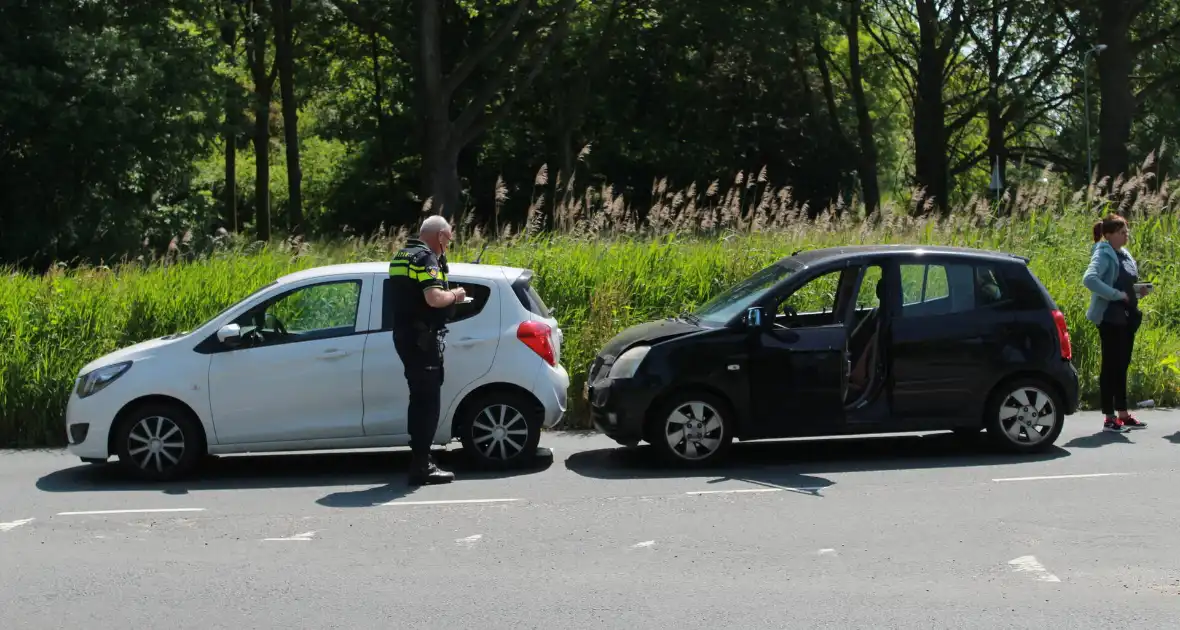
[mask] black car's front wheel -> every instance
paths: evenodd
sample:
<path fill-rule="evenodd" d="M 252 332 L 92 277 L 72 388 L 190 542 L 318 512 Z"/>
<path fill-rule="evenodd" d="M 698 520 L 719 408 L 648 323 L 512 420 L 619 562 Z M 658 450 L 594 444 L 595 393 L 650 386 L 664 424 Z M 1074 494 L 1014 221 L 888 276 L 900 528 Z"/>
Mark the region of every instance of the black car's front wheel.
<path fill-rule="evenodd" d="M 1033 378 L 1021 378 L 1003 384 L 994 391 L 986 411 L 985 424 L 989 438 L 999 446 L 1011 452 L 1024 453 L 1042 451 L 1052 446 L 1062 431 L 1064 422 L 1063 408 L 1053 388 L 1039 379 Z"/>
<path fill-rule="evenodd" d="M 674 464 L 692 466 L 711 465 L 722 460 L 728 452 L 734 436 L 735 419 L 728 405 L 716 396 L 702 392 L 682 392 L 675 395 L 658 409 L 651 419 L 648 434 L 648 440 L 664 460 Z"/>

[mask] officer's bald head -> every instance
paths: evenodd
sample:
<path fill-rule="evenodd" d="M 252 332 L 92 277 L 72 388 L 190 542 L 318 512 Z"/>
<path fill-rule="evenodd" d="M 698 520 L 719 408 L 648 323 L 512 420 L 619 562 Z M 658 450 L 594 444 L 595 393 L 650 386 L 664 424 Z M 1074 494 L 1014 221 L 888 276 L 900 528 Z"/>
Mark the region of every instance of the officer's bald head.
<path fill-rule="evenodd" d="M 437 254 L 445 253 L 446 246 L 452 238 L 452 228 L 445 218 L 440 215 L 433 215 L 426 218 L 421 225 L 419 232 L 419 238 L 424 242 Z"/>

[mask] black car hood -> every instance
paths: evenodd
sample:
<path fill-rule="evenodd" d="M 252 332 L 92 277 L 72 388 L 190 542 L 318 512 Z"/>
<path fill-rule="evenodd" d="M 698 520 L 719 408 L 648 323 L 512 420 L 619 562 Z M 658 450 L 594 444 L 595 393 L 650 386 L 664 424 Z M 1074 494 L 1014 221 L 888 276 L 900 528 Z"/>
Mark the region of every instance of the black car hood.
<path fill-rule="evenodd" d="M 701 331 L 702 327 L 681 319 L 666 319 L 639 324 L 625 329 L 612 338 L 599 352 L 599 357 L 606 360 L 611 361 L 628 348 L 639 343 L 653 343 L 670 338 Z"/>

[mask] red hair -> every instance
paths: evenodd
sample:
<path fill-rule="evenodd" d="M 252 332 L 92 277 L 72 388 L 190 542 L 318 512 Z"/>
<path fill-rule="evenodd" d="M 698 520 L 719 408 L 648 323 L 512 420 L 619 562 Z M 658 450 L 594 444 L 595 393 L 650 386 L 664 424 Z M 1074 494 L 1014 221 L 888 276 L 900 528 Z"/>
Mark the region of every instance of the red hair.
<path fill-rule="evenodd" d="M 1093 238 L 1095 243 L 1100 242 L 1105 235 L 1117 232 L 1127 226 L 1127 222 L 1125 218 L 1117 214 L 1111 213 L 1101 220 L 1096 222 L 1093 226 Z"/>

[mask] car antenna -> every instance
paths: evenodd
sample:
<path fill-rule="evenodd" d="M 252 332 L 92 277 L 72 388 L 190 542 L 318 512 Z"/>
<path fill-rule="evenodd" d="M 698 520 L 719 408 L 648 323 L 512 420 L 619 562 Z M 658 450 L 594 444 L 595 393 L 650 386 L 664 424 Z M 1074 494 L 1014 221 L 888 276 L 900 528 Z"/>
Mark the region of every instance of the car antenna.
<path fill-rule="evenodd" d="M 487 248 L 490 243 L 490 240 L 486 241 L 482 249 L 473 262 L 473 264 L 479 264 L 482 257 Z"/>

